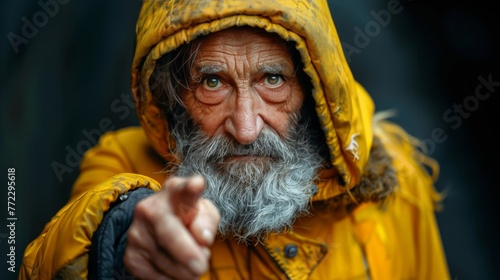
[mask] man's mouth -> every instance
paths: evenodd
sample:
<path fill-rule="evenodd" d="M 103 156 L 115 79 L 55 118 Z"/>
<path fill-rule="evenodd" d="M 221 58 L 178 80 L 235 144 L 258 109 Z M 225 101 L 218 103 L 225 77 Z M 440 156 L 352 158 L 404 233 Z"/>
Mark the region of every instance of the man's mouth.
<path fill-rule="evenodd" d="M 271 160 L 271 158 L 267 156 L 244 155 L 243 155 L 231 155 L 233 156 L 229 156 L 224 159 L 223 163 L 227 164 L 236 163 L 252 163 L 263 162 L 263 161 L 267 162 Z"/>

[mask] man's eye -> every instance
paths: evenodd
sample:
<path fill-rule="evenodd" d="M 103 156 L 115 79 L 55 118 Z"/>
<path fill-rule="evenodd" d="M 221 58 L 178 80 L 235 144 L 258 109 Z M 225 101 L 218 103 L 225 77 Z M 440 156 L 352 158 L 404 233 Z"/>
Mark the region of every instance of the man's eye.
<path fill-rule="evenodd" d="M 270 87 L 273 88 L 279 87 L 284 81 L 282 75 L 272 74 L 265 77 L 265 84 Z"/>
<path fill-rule="evenodd" d="M 211 77 L 203 80 L 203 87 L 208 90 L 213 90 L 218 89 L 221 85 L 221 83 L 219 79 L 215 77 Z"/>

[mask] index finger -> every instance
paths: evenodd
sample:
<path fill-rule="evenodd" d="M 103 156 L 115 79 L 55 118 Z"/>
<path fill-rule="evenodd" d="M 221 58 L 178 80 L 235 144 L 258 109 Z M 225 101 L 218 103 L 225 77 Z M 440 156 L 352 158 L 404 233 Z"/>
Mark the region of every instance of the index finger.
<path fill-rule="evenodd" d="M 192 176 L 194 177 L 184 178 L 174 177 L 166 182 L 164 188 L 171 188 L 170 195 L 170 200 L 174 213 L 183 221 L 184 225 L 189 226 L 199 211 L 199 207 L 198 203 L 202 193 L 205 188 L 205 182 L 202 176 Z"/>

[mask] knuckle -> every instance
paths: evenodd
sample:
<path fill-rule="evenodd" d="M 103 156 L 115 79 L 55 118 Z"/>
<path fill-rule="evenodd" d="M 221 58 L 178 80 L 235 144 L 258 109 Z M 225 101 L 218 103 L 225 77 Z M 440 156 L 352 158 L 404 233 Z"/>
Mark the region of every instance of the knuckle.
<path fill-rule="evenodd" d="M 153 222 L 157 220 L 163 211 L 164 207 L 162 204 L 162 200 L 157 198 L 155 195 L 152 196 L 142 200 L 136 205 L 134 213 L 134 216 L 142 220 Z"/>
<path fill-rule="evenodd" d="M 141 235 L 140 231 L 138 227 L 134 225 L 132 225 L 129 229 L 127 235 L 127 243 L 131 245 L 133 245 L 138 244 L 141 239 Z"/>
<path fill-rule="evenodd" d="M 167 228 L 160 231 L 157 231 L 157 235 L 160 236 L 169 237 L 167 238 L 159 238 L 157 239 L 157 243 L 161 249 L 170 255 L 175 255 L 175 252 L 171 252 L 170 248 L 172 243 L 173 244 L 177 244 L 182 243 L 182 239 L 181 239 L 179 234 L 176 234 L 176 230 L 172 228 Z"/>
<path fill-rule="evenodd" d="M 150 206 L 152 203 L 153 202 L 151 197 L 147 197 L 149 198 L 144 199 L 137 203 L 136 208 L 135 206 L 136 213 L 141 214 L 145 214 L 147 215 L 151 213 L 150 209 L 152 208 Z"/>
<path fill-rule="evenodd" d="M 128 248 L 125 251 L 123 258 L 124 264 L 127 269 L 128 270 L 132 273 L 136 273 L 137 272 L 139 268 L 138 263 L 139 263 L 138 254 L 134 254 L 133 251 Z"/>

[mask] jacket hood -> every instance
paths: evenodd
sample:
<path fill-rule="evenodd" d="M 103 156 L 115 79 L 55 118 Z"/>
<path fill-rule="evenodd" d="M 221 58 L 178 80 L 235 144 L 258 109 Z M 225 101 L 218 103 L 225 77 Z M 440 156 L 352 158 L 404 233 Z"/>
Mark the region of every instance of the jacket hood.
<path fill-rule="evenodd" d="M 313 88 L 311 92 L 316 103 L 316 111 L 325 136 L 334 170 L 325 172 L 326 176 L 341 176 L 343 180 L 326 180 L 330 183 L 319 184 L 319 195 L 322 199 L 329 198 L 344 192 L 354 186 L 359 182 L 363 168 L 367 163 L 373 139 L 372 122 L 374 106 L 370 97 L 361 85 L 355 81 L 348 65 L 326 0 L 299 0 L 295 1 L 283 0 L 221 0 L 217 1 L 201 0 L 178 0 L 164 1 L 144 0 L 136 26 L 136 46 L 132 68 L 132 89 L 139 119 L 151 143 L 158 153 L 168 161 L 176 161 L 170 151 L 176 146 L 168 131 L 167 121 L 162 115 L 152 96 L 149 81 L 158 59 L 167 53 L 200 36 L 237 26 L 246 26 L 257 27 L 277 34 L 286 41 L 294 41 L 299 52 L 304 66 L 304 71 L 310 78 Z"/>

